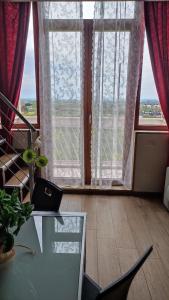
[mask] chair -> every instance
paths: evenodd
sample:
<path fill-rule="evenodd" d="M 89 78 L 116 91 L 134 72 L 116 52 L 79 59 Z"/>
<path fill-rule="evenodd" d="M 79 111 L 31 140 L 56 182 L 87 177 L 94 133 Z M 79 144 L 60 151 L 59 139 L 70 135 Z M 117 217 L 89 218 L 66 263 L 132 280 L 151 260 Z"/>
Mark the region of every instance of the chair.
<path fill-rule="evenodd" d="M 34 206 L 34 210 L 49 211 L 58 211 L 60 206 L 61 201 L 63 192 L 62 189 L 57 186 L 53 183 L 45 179 L 41 178 L 37 178 L 33 192 L 31 201 Z"/>
<path fill-rule="evenodd" d="M 84 274 L 83 280 L 82 299 L 83 300 L 126 300 L 130 286 L 136 274 L 152 251 L 154 246 L 150 246 L 146 251 L 142 257 L 138 259 L 138 260 L 130 270 L 119 278 L 119 279 L 112 283 L 104 289 L 100 289 L 102 288 L 96 284 L 88 275 Z"/>

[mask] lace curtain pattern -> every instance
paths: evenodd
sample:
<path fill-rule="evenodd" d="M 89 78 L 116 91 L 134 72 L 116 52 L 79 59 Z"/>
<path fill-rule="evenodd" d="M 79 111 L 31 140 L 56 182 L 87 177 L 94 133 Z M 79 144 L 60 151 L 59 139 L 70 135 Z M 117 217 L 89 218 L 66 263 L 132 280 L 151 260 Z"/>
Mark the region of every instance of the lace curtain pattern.
<path fill-rule="evenodd" d="M 143 18 L 143 4 L 132 1 L 123 1 L 101 2 L 95 2 L 93 22 L 93 31 L 91 35 L 93 39 L 93 56 L 91 64 L 92 72 L 92 95 L 91 104 L 92 108 L 91 143 L 91 184 L 100 186 L 118 184 L 126 184 L 131 187 L 132 173 L 133 141 L 134 115 L 138 84 L 140 75 L 143 45 L 143 35 L 144 31 Z M 63 185 L 84 185 L 84 142 L 83 129 L 84 100 L 83 96 L 84 76 L 84 45 L 85 41 L 83 36 L 85 23 L 83 15 L 89 16 L 89 9 L 85 11 L 86 4 L 82 2 L 38 2 L 40 49 L 40 82 L 42 150 L 50 160 L 44 176 L 51 180 Z M 90 5 L 90 19 L 92 14 Z"/>
<path fill-rule="evenodd" d="M 92 183 L 95 185 L 114 185 L 125 184 L 131 188 L 132 172 L 133 137 L 134 123 L 134 117 L 136 98 L 141 66 L 141 60 L 143 41 L 143 24 L 142 5 L 133 1 L 127 1 L 119 2 L 116 1 L 112 2 L 96 2 L 95 7 L 93 49 L 93 91 L 92 114 Z"/>
<path fill-rule="evenodd" d="M 44 2 L 39 5 L 39 14 L 41 21 L 40 39 L 41 43 L 40 49 L 41 53 L 41 60 L 40 64 L 44 65 L 41 75 L 41 96 L 42 102 L 41 107 L 42 133 L 44 152 L 49 158 L 49 163 L 44 176 L 61 184 L 83 183 L 83 142 L 82 125 L 83 121 L 82 92 L 82 35 L 81 33 L 83 24 L 82 19 L 82 6 L 80 2 L 65 3 L 57 2 Z"/>

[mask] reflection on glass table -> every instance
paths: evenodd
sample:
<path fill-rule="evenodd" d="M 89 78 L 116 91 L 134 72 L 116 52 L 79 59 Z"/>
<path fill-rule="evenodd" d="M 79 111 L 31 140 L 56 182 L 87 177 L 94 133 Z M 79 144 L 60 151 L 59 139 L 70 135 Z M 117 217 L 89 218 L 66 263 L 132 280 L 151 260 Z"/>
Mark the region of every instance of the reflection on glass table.
<path fill-rule="evenodd" d="M 15 247 L 16 254 L 14 258 L 6 264 L 0 265 L 0 300 L 44 300 L 49 299 L 68 300 L 79 300 L 81 296 L 81 290 L 83 266 L 84 252 L 85 224 L 85 214 L 67 214 L 61 215 L 46 213 L 41 216 L 39 211 L 36 215 L 32 216 L 24 225 L 18 236 L 16 243 L 30 247 L 30 248 L 35 251 L 35 256 L 21 247 Z"/>
<path fill-rule="evenodd" d="M 62 217 L 62 219 L 63 223 L 60 222 L 59 218 L 56 218 L 55 221 L 55 232 L 66 232 L 79 233 L 81 228 L 80 225 L 80 221 L 81 221 L 80 217 L 72 217 L 70 218 L 66 217 Z"/>

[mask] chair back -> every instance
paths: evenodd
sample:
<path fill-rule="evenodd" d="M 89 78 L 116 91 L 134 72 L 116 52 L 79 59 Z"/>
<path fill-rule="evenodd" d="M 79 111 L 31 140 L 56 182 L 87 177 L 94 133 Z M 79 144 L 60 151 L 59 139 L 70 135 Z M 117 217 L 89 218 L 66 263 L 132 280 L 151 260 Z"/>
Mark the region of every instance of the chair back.
<path fill-rule="evenodd" d="M 58 211 L 59 209 L 63 193 L 62 189 L 57 186 L 53 183 L 45 179 L 41 178 L 37 178 L 33 192 L 31 201 L 34 206 L 34 210 L 49 211 Z"/>
<path fill-rule="evenodd" d="M 106 288 L 101 290 L 101 291 L 97 297 L 95 298 L 98 300 L 126 300 L 127 298 L 128 292 L 133 279 L 145 261 L 152 251 L 153 250 L 153 246 L 152 246 L 148 248 L 142 257 L 138 259 L 138 260 L 131 269 L 120 278 L 116 281 L 111 284 Z"/>

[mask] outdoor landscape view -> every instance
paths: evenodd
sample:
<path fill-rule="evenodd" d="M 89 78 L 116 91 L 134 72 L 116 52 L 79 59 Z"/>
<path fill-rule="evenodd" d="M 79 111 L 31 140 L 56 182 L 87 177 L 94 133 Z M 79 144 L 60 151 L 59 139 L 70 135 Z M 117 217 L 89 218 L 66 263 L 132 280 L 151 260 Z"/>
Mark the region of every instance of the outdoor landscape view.
<path fill-rule="evenodd" d="M 140 104 L 140 108 L 139 121 L 140 125 L 165 125 L 165 122 L 158 99 L 141 99 Z M 20 110 L 25 117 L 32 123 L 36 123 L 37 119 L 37 111 L 36 100 L 31 98 L 22 98 L 19 105 Z M 58 101 L 56 105 L 57 106 L 56 113 L 58 110 L 59 114 L 64 112 L 64 116 L 75 116 L 79 115 L 80 106 L 79 105 L 79 101 L 74 100 L 72 100 L 70 104 L 70 101 L 62 100 L 63 101 Z M 106 114 L 107 114 L 111 111 L 112 101 L 106 101 L 105 100 L 103 109 L 105 113 Z"/>
<path fill-rule="evenodd" d="M 158 99 L 141 99 L 140 104 L 139 123 L 141 125 L 165 125 L 165 121 L 164 118 L 159 101 Z"/>
<path fill-rule="evenodd" d="M 36 100 L 32 98 L 21 98 L 19 102 L 18 108 L 19 110 L 25 118 L 27 118 L 30 123 L 35 124 L 37 123 L 37 109 Z M 22 122 L 16 115 L 15 120 L 15 124 L 19 123 L 23 123 Z"/>

